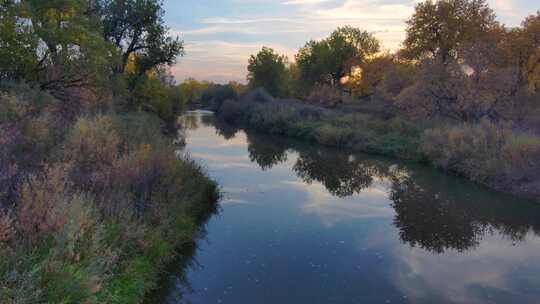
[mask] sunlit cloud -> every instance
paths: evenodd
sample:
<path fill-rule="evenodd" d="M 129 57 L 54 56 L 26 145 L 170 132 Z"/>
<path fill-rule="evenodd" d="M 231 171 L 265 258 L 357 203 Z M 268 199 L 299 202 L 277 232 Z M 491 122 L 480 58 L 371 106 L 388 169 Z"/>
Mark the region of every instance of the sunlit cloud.
<path fill-rule="evenodd" d="M 383 49 L 391 51 L 397 50 L 405 37 L 405 20 L 410 17 L 418 0 L 229 0 L 213 1 L 212 5 L 204 6 L 200 3 L 197 11 L 192 10 L 189 3 L 181 4 L 172 4 L 172 0 L 167 0 L 173 5 L 180 6 L 184 5 L 186 9 L 167 12 L 167 19 L 171 21 L 173 34 L 180 35 L 186 44 L 186 56 L 181 58 L 172 73 L 180 80 L 190 77 L 215 81 L 223 83 L 232 80 L 245 82 L 247 71 L 246 67 L 250 55 L 255 53 L 263 46 L 269 46 L 293 59 L 298 49 L 311 39 L 322 39 L 339 26 L 349 25 L 361 28 L 371 33 L 381 40 Z M 488 0 L 489 4 L 496 12 L 500 21 L 510 26 L 517 26 L 524 17 L 538 9 L 537 0 Z M 194 21 L 179 26 L 178 21 L 186 18 Z"/>

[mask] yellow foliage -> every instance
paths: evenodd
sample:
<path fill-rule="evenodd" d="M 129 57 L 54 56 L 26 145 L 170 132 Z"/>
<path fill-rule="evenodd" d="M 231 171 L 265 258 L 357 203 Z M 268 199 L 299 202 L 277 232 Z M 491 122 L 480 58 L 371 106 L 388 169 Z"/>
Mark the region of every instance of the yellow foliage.
<path fill-rule="evenodd" d="M 366 96 L 374 93 L 375 89 L 382 81 L 385 73 L 394 65 L 394 60 L 390 54 L 383 53 L 371 57 L 361 66 L 357 66 L 351 69 L 351 72 L 347 78 L 345 85 L 345 87 L 349 89 L 354 96 Z"/>
<path fill-rule="evenodd" d="M 131 53 L 128 58 L 125 68 L 125 73 L 128 74 L 135 74 L 136 72 L 136 55 L 133 53 Z"/>

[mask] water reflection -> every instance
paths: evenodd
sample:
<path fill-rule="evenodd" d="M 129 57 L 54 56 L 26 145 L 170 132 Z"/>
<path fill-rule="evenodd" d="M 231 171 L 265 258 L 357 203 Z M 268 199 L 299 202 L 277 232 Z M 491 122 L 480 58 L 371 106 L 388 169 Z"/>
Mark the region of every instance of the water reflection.
<path fill-rule="evenodd" d="M 482 238 L 496 232 L 517 243 L 524 239 L 529 231 L 540 233 L 540 206 L 521 202 L 505 195 L 484 191 L 479 187 L 458 179 L 448 177 L 432 170 L 415 164 L 398 165 L 388 159 L 376 158 L 360 154 L 354 155 L 337 150 L 279 137 L 274 137 L 245 130 L 249 155 L 252 162 L 256 162 L 263 170 L 267 170 L 287 160 L 287 155 L 292 152 L 297 154 L 292 170 L 308 185 L 317 182 L 323 185 L 329 193 L 339 198 L 344 198 L 360 193 L 373 186 L 375 181 L 386 182 L 389 186 L 389 198 L 395 211 L 394 225 L 398 228 L 401 240 L 413 247 L 417 247 L 436 253 L 444 253 L 448 248 L 462 252 L 477 247 Z M 205 123 L 214 125 L 218 134 L 237 134 L 238 128 L 216 120 L 211 116 L 206 116 Z M 329 200 L 313 200 L 323 202 Z"/>
<path fill-rule="evenodd" d="M 397 214 L 394 223 L 399 229 L 401 239 L 413 246 L 417 246 L 434 252 L 441 253 L 450 248 L 460 251 L 464 251 L 477 247 L 482 238 L 495 232 L 502 235 L 516 243 L 524 239 L 529 231 L 538 234 L 540 226 L 540 209 L 538 205 L 521 203 L 509 197 L 494 193 L 467 191 L 466 186 L 454 183 L 438 183 L 436 175 L 428 179 L 415 174 L 408 178 L 393 183 L 390 197 L 393 202 L 392 206 Z"/>
<path fill-rule="evenodd" d="M 187 120 L 187 149 L 221 184 L 225 193 L 222 214 L 211 219 L 208 225 L 208 241 L 199 241 L 198 249 L 187 255 L 187 262 L 179 261 L 174 268 L 180 272 L 171 277 L 160 298 L 151 303 L 296 303 L 537 303 L 540 295 L 540 206 L 486 190 L 463 180 L 442 174 L 424 166 L 336 150 L 301 142 L 254 133 L 217 121 L 211 116 L 194 115 Z"/>

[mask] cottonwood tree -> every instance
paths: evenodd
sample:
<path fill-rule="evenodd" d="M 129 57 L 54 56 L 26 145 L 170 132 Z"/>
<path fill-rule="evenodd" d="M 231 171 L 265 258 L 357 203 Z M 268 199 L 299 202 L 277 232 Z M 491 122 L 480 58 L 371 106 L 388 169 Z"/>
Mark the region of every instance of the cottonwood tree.
<path fill-rule="evenodd" d="M 421 117 L 444 118 L 464 122 L 478 122 L 484 118 L 496 121 L 503 119 L 510 119 L 513 114 L 519 112 L 521 105 L 517 97 L 519 92 L 519 71 L 514 67 L 491 68 L 477 75 L 471 72 L 461 64 L 454 60 L 450 62 L 443 63 L 436 59 L 425 60 L 419 70 L 415 84 L 404 90 L 398 97 L 398 106 L 413 116 Z"/>
<path fill-rule="evenodd" d="M 540 10 L 535 15 L 531 15 L 525 19 L 522 24 L 523 30 L 523 34 L 525 37 L 524 41 L 528 41 L 528 44 L 525 50 L 523 57 L 526 57 L 525 67 L 523 69 L 523 75 L 527 82 L 531 92 L 537 92 L 540 88 Z"/>
<path fill-rule="evenodd" d="M 495 15 L 492 9 L 490 9 L 485 0 L 439 0 L 437 1 L 427 0 L 416 5 L 414 14 L 407 22 L 406 37 L 402 54 L 411 59 L 438 58 L 441 62 L 446 63 L 453 58 L 454 59 L 459 57 L 458 50 L 465 44 L 469 44 L 481 38 L 495 28 L 499 26 L 495 19 Z"/>
<path fill-rule="evenodd" d="M 341 86 L 340 82 L 343 77 L 350 75 L 353 68 L 365 62 L 365 60 L 380 50 L 380 43 L 372 34 L 357 28 L 346 26 L 336 30 L 327 38 L 320 41 L 311 41 L 301 48 L 296 56 L 296 61 L 299 71 L 300 77 L 308 86 L 312 86 L 317 83 L 326 84 L 333 86 Z"/>
<path fill-rule="evenodd" d="M 272 48 L 264 47 L 255 55 L 251 55 L 247 69 L 248 69 L 248 74 L 247 79 L 251 88 L 264 87 L 272 96 L 282 96 L 287 93 L 288 77 L 288 73 L 287 68 L 288 60 L 286 56 L 276 53 Z"/>
<path fill-rule="evenodd" d="M 376 89 L 382 82 L 386 74 L 394 67 L 395 63 L 394 58 L 390 54 L 386 53 L 368 59 L 357 68 L 352 70 L 350 74 L 346 79 L 344 87 L 348 88 L 353 96 L 366 96 L 374 94 Z"/>
<path fill-rule="evenodd" d="M 23 22 L 17 11 L 21 8 L 14 1 L 2 0 L 0 7 L 0 80 L 17 80 L 25 78 L 31 75 L 36 76 L 34 72 L 37 68 L 39 59 L 36 50 L 39 42 L 37 36 L 33 35 L 33 29 L 27 20 Z"/>
<path fill-rule="evenodd" d="M 111 53 L 107 43 L 101 38 L 99 23 L 88 15 L 89 2 L 82 0 L 66 0 L 46 1 L 30 0 L 12 1 L 3 1 L 0 11 L 0 50 L 2 70 L 1 77 L 16 80 L 23 80 L 37 83 L 41 89 L 46 90 L 61 99 L 66 99 L 66 91 L 75 88 L 89 87 L 95 84 L 102 75 L 107 74 L 108 60 Z"/>
<path fill-rule="evenodd" d="M 527 74 L 528 87 L 529 91 L 534 93 L 540 91 L 540 47 L 535 53 L 531 55 L 528 61 L 526 74 Z"/>
<path fill-rule="evenodd" d="M 130 58 L 135 58 L 137 74 L 141 75 L 154 68 L 163 65 L 172 65 L 178 56 L 184 53 L 183 43 L 179 38 L 170 36 L 170 29 L 164 25 L 162 2 L 158 0 L 97 0 L 95 4 L 95 11 L 103 23 L 103 38 L 115 46 L 120 54 L 120 60 L 114 72 L 118 74 L 122 74 Z"/>

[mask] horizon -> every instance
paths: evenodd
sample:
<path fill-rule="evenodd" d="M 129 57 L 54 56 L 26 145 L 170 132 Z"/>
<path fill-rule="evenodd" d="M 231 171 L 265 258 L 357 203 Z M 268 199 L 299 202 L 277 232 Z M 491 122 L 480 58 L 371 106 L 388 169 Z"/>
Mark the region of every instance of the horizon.
<path fill-rule="evenodd" d="M 405 20 L 412 15 L 415 4 L 421 1 L 407 0 L 375 0 L 371 1 L 351 0 L 225 0 L 179 1 L 165 0 L 164 4 L 166 24 L 170 27 L 171 35 L 181 37 L 185 44 L 185 56 L 179 58 L 171 70 L 178 83 L 188 78 L 192 78 L 220 83 L 235 81 L 246 83 L 247 63 L 249 56 L 256 53 L 264 46 L 270 47 L 285 55 L 293 62 L 296 51 L 311 39 L 322 39 L 339 26 L 351 25 L 368 31 L 380 40 L 383 50 L 396 51 L 405 37 Z M 536 12 L 539 8 L 534 6 L 533 0 L 488 0 L 490 7 L 495 11 L 498 21 L 509 27 L 519 26 L 525 17 Z"/>

